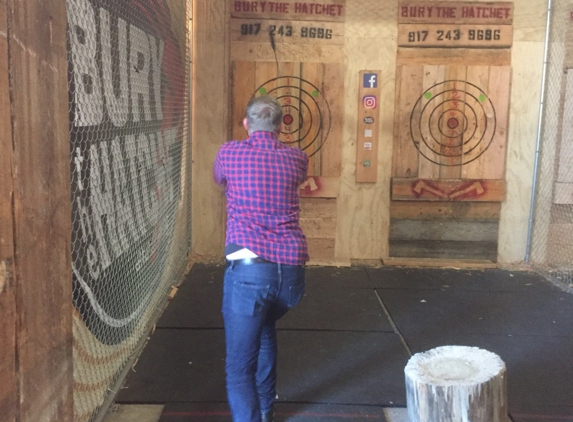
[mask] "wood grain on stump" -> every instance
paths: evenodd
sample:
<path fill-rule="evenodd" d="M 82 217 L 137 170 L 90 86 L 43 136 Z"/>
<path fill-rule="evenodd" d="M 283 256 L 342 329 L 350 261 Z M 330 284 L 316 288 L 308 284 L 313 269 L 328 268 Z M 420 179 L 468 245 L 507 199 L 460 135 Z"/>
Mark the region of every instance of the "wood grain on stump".
<path fill-rule="evenodd" d="M 458 346 L 443 346 L 412 356 L 405 368 L 407 402 L 409 422 L 508 422 L 506 366 L 500 357 L 488 351 L 474 347 Z"/>

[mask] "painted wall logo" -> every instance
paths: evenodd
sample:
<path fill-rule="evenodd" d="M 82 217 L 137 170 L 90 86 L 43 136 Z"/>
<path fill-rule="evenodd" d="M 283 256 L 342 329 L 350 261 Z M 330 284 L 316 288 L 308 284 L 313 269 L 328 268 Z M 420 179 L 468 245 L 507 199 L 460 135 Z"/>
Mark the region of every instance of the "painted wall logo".
<path fill-rule="evenodd" d="M 164 0 L 135 0 L 116 2 L 101 0 L 67 0 L 70 103 L 72 205 L 73 221 L 72 245 L 74 304 L 89 329 L 99 340 L 108 344 L 118 343 L 128 336 L 146 308 L 161 277 L 174 228 L 175 211 L 179 196 L 185 77 L 178 43 L 171 29 L 170 12 Z"/>

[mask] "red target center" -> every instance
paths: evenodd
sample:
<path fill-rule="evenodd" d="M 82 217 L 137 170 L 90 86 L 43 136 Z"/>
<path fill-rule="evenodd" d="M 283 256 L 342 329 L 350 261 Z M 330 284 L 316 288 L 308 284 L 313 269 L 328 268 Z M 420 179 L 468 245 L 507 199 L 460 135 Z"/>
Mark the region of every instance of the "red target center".
<path fill-rule="evenodd" d="M 450 118 L 449 120 L 448 118 L 447 124 L 448 128 L 453 129 L 457 128 L 459 126 L 459 122 L 458 119 L 454 118 Z"/>
<path fill-rule="evenodd" d="M 283 118 L 283 123 L 286 125 L 290 125 L 292 124 L 294 120 L 292 116 L 290 115 L 285 115 Z"/>

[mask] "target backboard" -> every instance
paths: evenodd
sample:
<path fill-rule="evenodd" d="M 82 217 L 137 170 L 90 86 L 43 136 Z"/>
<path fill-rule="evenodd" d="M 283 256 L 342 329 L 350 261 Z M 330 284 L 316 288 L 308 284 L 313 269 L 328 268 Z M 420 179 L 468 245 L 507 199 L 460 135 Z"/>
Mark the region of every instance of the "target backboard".
<path fill-rule="evenodd" d="M 340 139 L 342 131 L 341 106 L 338 100 L 343 86 L 343 70 L 341 64 L 305 63 L 282 62 L 278 64 L 270 62 L 250 62 L 234 61 L 233 66 L 233 139 L 243 139 L 247 135 L 241 123 L 245 115 L 245 106 L 251 98 L 263 95 L 269 95 L 277 98 L 283 109 L 283 122 L 279 139 L 285 144 L 303 150 L 309 157 L 309 176 L 338 177 L 340 173 L 341 162 L 340 153 Z"/>
<path fill-rule="evenodd" d="M 344 264 L 335 257 L 337 229 L 337 206 L 342 165 L 342 141 L 344 114 L 345 58 L 344 52 L 346 0 L 325 0 L 320 3 L 310 3 L 287 0 L 283 2 L 232 2 L 230 21 L 231 97 L 232 138 L 240 140 L 248 136 L 242 124 L 247 103 L 253 98 L 264 95 L 274 96 L 282 106 L 283 118 L 279 140 L 289 147 L 299 148 L 309 156 L 308 179 L 299 187 L 300 203 L 300 224 L 307 239 L 310 262 L 323 265 Z"/>
<path fill-rule="evenodd" d="M 510 82 L 510 68 L 506 66 L 457 66 L 412 64 L 400 66 L 397 73 L 397 91 L 395 135 L 393 157 L 393 178 L 434 180 L 438 182 L 443 179 L 470 180 L 504 180 Z M 459 200 L 472 200 L 465 196 Z M 480 200 L 477 195 L 473 200 Z"/>

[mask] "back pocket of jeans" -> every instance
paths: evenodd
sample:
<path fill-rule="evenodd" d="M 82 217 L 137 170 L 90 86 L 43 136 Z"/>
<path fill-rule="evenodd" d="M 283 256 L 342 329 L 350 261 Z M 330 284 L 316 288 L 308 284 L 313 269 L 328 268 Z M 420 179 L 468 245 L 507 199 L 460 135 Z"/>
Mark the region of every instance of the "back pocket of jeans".
<path fill-rule="evenodd" d="M 234 282 L 232 296 L 232 308 L 233 312 L 239 315 L 244 315 L 253 316 L 265 308 L 270 286 L 266 285 L 259 285 L 237 281 Z"/>
<path fill-rule="evenodd" d="M 291 308 L 297 305 L 301 300 L 304 294 L 305 290 L 305 282 L 298 284 L 289 287 L 289 300 L 288 304 L 289 308 Z"/>

